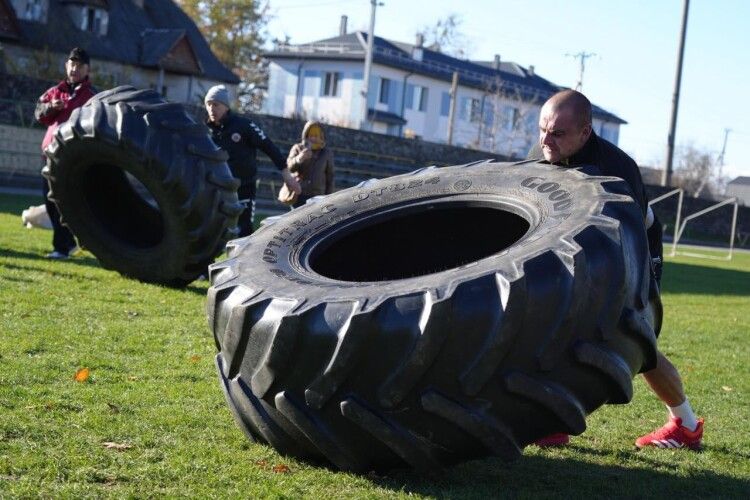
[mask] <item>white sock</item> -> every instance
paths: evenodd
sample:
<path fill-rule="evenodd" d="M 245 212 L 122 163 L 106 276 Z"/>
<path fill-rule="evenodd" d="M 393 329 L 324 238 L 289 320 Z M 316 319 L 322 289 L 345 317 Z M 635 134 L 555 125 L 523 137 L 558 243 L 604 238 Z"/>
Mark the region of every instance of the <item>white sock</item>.
<path fill-rule="evenodd" d="M 698 425 L 697 417 L 694 413 L 692 408 L 687 398 L 683 403 L 674 407 L 667 406 L 670 416 L 680 418 L 683 426 L 687 428 L 691 431 L 695 431 Z"/>

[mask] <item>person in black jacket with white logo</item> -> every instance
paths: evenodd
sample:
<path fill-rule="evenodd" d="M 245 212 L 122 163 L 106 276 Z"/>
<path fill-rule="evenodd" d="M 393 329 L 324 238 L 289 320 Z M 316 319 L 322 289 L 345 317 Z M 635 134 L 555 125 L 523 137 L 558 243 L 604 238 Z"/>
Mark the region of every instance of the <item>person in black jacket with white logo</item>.
<path fill-rule="evenodd" d="M 238 191 L 238 197 L 245 207 L 239 218 L 240 237 L 250 235 L 253 231 L 256 190 L 257 158 L 257 149 L 263 151 L 280 171 L 284 181 L 291 190 L 301 194 L 301 189 L 297 180 L 288 170 L 285 157 L 259 126 L 248 118 L 234 114 L 230 108 L 228 89 L 223 85 L 216 85 L 208 90 L 204 100 L 205 106 L 208 116 L 207 124 L 211 132 L 212 138 L 220 148 L 228 153 L 228 164 L 233 175 L 241 181 Z"/>

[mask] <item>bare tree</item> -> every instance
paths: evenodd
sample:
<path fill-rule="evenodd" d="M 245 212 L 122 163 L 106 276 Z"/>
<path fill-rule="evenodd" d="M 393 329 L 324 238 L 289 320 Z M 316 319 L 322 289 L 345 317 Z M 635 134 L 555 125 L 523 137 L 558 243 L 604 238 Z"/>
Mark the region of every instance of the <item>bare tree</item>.
<path fill-rule="evenodd" d="M 699 149 L 692 144 L 688 144 L 681 147 L 678 154 L 677 165 L 675 171 L 674 183 L 677 187 L 681 187 L 689 194 L 696 198 L 700 196 L 704 193 L 716 193 L 721 184 L 721 180 L 719 170 L 719 164 L 716 157 L 713 153 Z"/>
<path fill-rule="evenodd" d="M 539 100 L 538 90 L 532 95 L 524 95 L 521 88 L 506 81 L 498 75 L 487 83 L 485 90 L 483 116 L 478 135 L 477 148 L 508 156 L 517 156 L 520 151 L 524 156 L 535 140 L 535 128 L 528 125 L 536 121 L 537 107 L 533 105 Z"/>
<path fill-rule="evenodd" d="M 423 35 L 425 46 L 432 50 L 435 50 L 455 57 L 462 58 L 467 57 L 468 38 L 461 32 L 460 27 L 463 22 L 459 14 L 452 13 L 444 19 L 440 19 L 433 25 L 425 26 L 417 33 Z"/>

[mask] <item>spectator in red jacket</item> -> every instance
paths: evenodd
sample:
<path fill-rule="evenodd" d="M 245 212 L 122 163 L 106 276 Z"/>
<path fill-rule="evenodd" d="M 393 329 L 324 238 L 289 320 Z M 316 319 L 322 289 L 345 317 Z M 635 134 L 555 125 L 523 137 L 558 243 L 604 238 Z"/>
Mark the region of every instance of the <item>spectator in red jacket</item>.
<path fill-rule="evenodd" d="M 89 82 L 89 68 L 90 60 L 86 51 L 76 47 L 71 51 L 66 63 L 66 78 L 55 86 L 47 90 L 38 100 L 35 112 L 35 118 L 42 124 L 48 126 L 46 133 L 41 146 L 43 150 L 50 144 L 59 125 L 68 120 L 73 110 L 84 105 L 96 92 Z M 46 180 L 43 185 L 45 204 L 53 226 L 53 251 L 46 256 L 51 259 L 67 259 L 77 246 L 72 233 L 65 227 L 60 224 L 60 217 L 56 206 L 48 198 L 48 186 Z"/>

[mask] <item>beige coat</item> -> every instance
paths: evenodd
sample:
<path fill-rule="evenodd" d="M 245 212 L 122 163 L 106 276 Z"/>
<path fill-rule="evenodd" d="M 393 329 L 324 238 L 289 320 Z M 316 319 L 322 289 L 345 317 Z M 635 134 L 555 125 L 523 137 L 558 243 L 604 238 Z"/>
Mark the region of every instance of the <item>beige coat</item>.
<path fill-rule="evenodd" d="M 334 167 L 333 152 L 326 146 L 319 150 L 312 153 L 312 157 L 303 161 L 299 161 L 298 157 L 305 147 L 305 138 L 310 127 L 314 124 L 321 125 L 313 121 L 308 121 L 303 128 L 302 137 L 302 141 L 293 145 L 289 153 L 287 164 L 289 170 L 299 176 L 302 189 L 302 195 L 307 197 L 319 195 L 329 194 L 334 191 Z"/>

